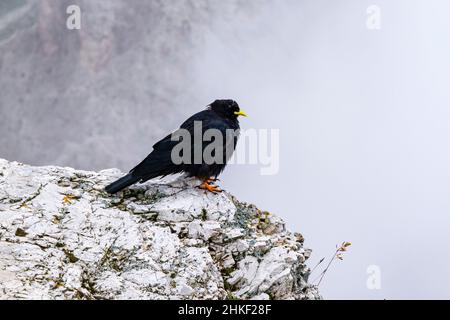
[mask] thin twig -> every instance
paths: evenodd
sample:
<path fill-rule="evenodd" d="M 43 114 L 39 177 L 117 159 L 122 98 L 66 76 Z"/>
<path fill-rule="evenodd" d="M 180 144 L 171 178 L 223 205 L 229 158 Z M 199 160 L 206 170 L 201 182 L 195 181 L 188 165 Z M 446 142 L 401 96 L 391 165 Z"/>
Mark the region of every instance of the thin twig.
<path fill-rule="evenodd" d="M 343 253 L 347 251 L 347 248 L 351 246 L 351 242 L 343 242 L 340 247 L 336 246 L 336 250 L 325 268 L 322 272 L 313 282 L 314 282 L 319 279 L 319 280 L 316 286 L 320 286 L 321 283 L 332 264 L 336 259 L 343 260 Z M 324 260 L 323 258 L 319 263 L 318 265 L 320 265 Z M 313 270 L 317 267 L 318 266 L 316 266 Z"/>
<path fill-rule="evenodd" d="M 322 264 L 325 259 L 326 258 L 322 258 L 313 268 L 310 272 L 311 275 L 321 264 Z"/>

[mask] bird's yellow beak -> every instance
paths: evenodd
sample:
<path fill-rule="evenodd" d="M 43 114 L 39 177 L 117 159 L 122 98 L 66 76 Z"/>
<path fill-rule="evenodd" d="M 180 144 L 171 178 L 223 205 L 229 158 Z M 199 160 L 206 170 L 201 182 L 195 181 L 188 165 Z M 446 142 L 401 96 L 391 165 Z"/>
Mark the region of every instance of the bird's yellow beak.
<path fill-rule="evenodd" d="M 245 112 L 241 111 L 237 112 L 234 112 L 235 115 L 240 116 L 248 117 L 248 116 Z"/>

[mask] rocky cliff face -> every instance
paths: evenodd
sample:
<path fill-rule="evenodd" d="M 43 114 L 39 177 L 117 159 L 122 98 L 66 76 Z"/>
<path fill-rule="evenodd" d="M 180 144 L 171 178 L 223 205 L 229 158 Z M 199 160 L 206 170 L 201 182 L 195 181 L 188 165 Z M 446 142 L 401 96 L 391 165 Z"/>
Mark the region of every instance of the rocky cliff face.
<path fill-rule="evenodd" d="M 117 170 L 107 170 L 97 173 L 57 167 L 36 167 L 0 160 L 0 299 L 14 298 L 41 299 L 319 299 L 318 291 L 307 283 L 308 268 L 304 264 L 311 252 L 303 247 L 303 236 L 286 231 L 284 222 L 277 216 L 240 202 L 228 193 L 214 195 L 195 188 L 196 180 L 157 181 L 134 187 L 115 196 L 109 196 L 103 190 L 105 185 L 122 174 Z"/>

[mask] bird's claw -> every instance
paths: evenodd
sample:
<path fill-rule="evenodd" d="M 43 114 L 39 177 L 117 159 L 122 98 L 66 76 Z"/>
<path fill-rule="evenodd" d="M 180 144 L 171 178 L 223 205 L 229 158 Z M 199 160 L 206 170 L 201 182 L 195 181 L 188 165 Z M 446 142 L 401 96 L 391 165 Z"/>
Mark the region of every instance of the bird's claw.
<path fill-rule="evenodd" d="M 209 180 L 205 180 L 199 187 L 201 189 L 205 190 L 205 192 L 208 191 L 212 193 L 219 193 L 223 191 L 217 186 L 210 184 L 215 181 L 212 179 L 207 179 Z"/>

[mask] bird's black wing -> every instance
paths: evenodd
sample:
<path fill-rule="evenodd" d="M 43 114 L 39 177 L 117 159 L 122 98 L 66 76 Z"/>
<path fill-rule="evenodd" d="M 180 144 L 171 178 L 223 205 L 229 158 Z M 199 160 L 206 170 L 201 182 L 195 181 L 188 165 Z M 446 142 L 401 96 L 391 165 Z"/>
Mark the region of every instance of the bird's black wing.
<path fill-rule="evenodd" d="M 217 130 L 212 135 L 201 140 L 201 148 L 196 148 L 195 143 L 197 142 L 193 137 L 191 140 L 191 165 L 185 167 L 184 171 L 190 174 L 190 176 L 195 176 L 202 178 L 216 177 L 222 172 L 235 149 L 237 143 L 238 137 L 236 130 L 240 128 L 237 122 L 232 122 L 219 116 L 213 112 L 207 112 L 194 117 L 191 122 L 186 123 L 185 128 L 189 130 L 192 138 L 194 135 L 194 127 L 195 121 L 201 121 L 202 133 L 205 134 L 208 130 L 213 129 Z M 220 135 L 222 139 L 216 141 L 216 134 Z M 197 163 L 197 159 L 201 159 L 201 163 Z M 204 149 L 208 146 L 210 146 L 207 151 Z M 210 143 L 214 143 L 213 147 Z"/>
<path fill-rule="evenodd" d="M 142 182 L 158 176 L 164 176 L 181 172 L 187 167 L 183 164 L 179 165 L 173 163 L 171 156 L 173 148 L 180 142 L 176 140 L 172 140 L 172 137 L 178 132 L 174 132 L 158 142 L 154 145 L 152 153 L 138 165 L 130 171 L 133 176 L 139 178 Z M 227 129 L 232 129 L 227 123 L 213 112 L 209 110 L 205 110 L 192 116 L 181 125 L 179 130 L 187 130 L 191 137 L 191 151 L 195 150 L 194 145 L 195 141 L 194 136 L 195 121 L 201 122 L 203 134 L 207 129 L 215 129 L 220 131 L 225 139 Z M 226 147 L 224 142 L 224 154 L 226 154 Z M 209 142 L 205 142 L 204 144 L 209 144 Z M 203 144 L 202 149 L 203 151 L 204 146 Z"/>

